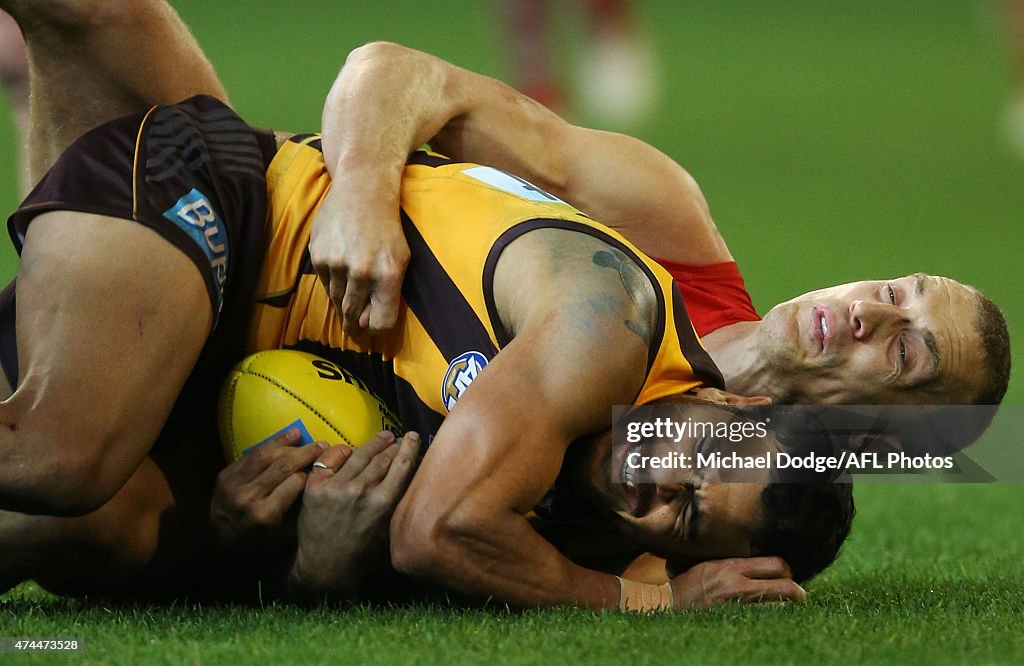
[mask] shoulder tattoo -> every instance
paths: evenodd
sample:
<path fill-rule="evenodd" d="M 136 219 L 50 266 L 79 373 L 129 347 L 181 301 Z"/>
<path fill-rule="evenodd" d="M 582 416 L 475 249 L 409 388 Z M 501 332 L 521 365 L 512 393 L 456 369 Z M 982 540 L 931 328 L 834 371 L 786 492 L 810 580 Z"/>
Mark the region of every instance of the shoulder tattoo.
<path fill-rule="evenodd" d="M 641 316 L 641 320 L 627 319 L 622 323 L 632 332 L 639 336 L 646 346 L 650 346 L 652 342 L 651 324 L 649 315 L 652 311 L 654 306 L 650 282 L 642 270 L 622 252 L 613 248 L 607 248 L 595 252 L 592 256 L 592 262 L 598 267 L 611 269 L 617 272 L 623 288 Z"/>

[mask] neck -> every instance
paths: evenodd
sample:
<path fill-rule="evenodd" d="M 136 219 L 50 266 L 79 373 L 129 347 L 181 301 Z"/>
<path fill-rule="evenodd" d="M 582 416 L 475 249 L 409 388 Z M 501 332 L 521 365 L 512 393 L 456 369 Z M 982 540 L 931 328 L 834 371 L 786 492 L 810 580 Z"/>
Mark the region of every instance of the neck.
<path fill-rule="evenodd" d="M 785 392 L 782 384 L 774 373 L 774 369 L 762 355 L 758 343 L 761 321 L 751 322 L 737 322 L 715 330 L 701 338 L 706 349 L 723 375 L 727 390 L 740 395 L 751 396 L 765 395 L 777 400 L 783 397 Z"/>

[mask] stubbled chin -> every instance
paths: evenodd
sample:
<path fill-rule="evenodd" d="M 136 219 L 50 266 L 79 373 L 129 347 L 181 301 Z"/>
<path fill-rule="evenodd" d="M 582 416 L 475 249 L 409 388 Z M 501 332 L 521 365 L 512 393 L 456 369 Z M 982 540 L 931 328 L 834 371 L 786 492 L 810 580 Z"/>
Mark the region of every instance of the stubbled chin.
<path fill-rule="evenodd" d="M 774 363 L 779 363 L 785 366 L 803 357 L 806 353 L 798 345 L 799 328 L 794 319 L 797 310 L 788 308 L 781 311 L 782 306 L 778 306 L 765 316 L 759 331 L 758 345 L 763 356 Z"/>
<path fill-rule="evenodd" d="M 795 404 L 815 404 L 828 405 L 851 404 L 867 404 L 863 399 L 850 393 L 850 388 L 844 381 L 835 378 L 827 368 L 821 368 L 817 373 L 806 372 L 801 376 L 793 373 L 794 380 L 793 385 L 797 390 L 789 401 Z"/>

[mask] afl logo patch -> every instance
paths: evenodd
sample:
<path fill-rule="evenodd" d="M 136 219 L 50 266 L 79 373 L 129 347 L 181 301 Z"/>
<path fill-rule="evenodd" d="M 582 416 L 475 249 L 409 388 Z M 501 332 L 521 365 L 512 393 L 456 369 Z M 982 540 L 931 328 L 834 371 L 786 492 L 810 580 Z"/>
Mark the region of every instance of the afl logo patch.
<path fill-rule="evenodd" d="M 461 354 L 451 361 L 443 380 L 442 387 L 442 401 L 446 410 L 450 412 L 458 400 L 488 362 L 486 357 L 482 353 L 475 351 L 469 351 Z"/>

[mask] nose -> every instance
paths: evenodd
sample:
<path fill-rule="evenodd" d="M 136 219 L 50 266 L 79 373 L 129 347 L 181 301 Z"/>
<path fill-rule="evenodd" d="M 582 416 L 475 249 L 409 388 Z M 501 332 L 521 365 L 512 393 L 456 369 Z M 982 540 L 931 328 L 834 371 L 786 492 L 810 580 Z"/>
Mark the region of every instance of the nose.
<path fill-rule="evenodd" d="M 876 331 L 885 330 L 895 324 L 900 324 L 903 318 L 900 310 L 897 306 L 887 303 L 859 300 L 855 300 L 850 303 L 849 310 L 849 322 L 853 338 L 860 340 L 865 340 L 871 337 Z"/>

